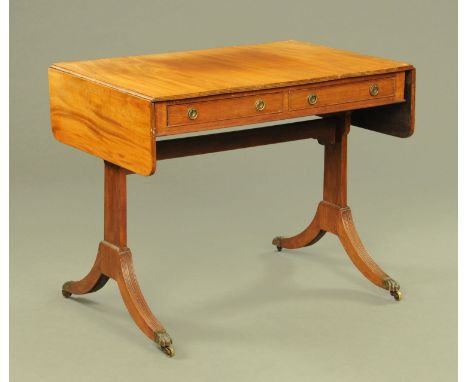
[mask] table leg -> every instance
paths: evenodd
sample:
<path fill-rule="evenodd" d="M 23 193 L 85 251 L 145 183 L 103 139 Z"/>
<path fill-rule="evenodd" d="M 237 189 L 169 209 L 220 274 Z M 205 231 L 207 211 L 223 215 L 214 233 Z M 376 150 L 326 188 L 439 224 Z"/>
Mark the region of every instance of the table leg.
<path fill-rule="evenodd" d="M 126 222 L 127 218 L 126 204 L 127 200 L 126 189 L 126 179 L 127 171 L 118 166 L 105 162 L 104 228 L 104 239 L 99 245 L 98 253 L 94 264 L 89 274 L 79 281 L 70 281 L 65 283 L 62 288 L 62 295 L 67 298 L 74 294 L 79 295 L 94 292 L 102 288 L 110 278 L 114 279 L 117 283 L 123 300 L 131 316 L 137 325 L 149 338 L 157 343 L 162 351 L 170 356 L 174 355 L 171 338 L 162 325 L 153 314 L 146 302 L 138 284 L 134 270 L 131 251 L 127 246 L 127 235 Z"/>
<path fill-rule="evenodd" d="M 347 205 L 347 137 L 350 127 L 350 113 L 348 112 L 340 116 L 338 120 L 335 143 L 325 143 L 324 178 L 323 200 L 319 204 L 316 214 L 309 226 L 303 232 L 291 237 L 275 237 L 272 242 L 280 252 L 283 248 L 295 249 L 311 245 L 318 241 L 327 232 L 337 235 L 348 255 L 354 264 L 364 276 L 376 285 L 389 291 L 398 302 L 402 297 L 399 284 L 385 273 L 377 264 L 367 252 L 359 237 L 352 218 L 351 210 Z"/>

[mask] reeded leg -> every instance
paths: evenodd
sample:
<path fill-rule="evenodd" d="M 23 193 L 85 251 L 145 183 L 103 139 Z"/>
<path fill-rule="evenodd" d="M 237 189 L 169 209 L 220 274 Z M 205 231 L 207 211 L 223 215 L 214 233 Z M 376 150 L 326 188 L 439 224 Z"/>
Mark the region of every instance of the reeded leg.
<path fill-rule="evenodd" d="M 348 207 L 340 210 L 339 218 L 337 226 L 337 234 L 341 242 L 352 262 L 367 279 L 376 285 L 389 291 L 392 296 L 398 301 L 402 299 L 402 295 L 399 284 L 382 270 L 369 254 L 361 241 L 354 224 L 351 211 Z"/>
<path fill-rule="evenodd" d="M 337 235 L 351 260 L 364 276 L 376 285 L 389 291 L 398 302 L 402 297 L 399 284 L 385 273 L 376 263 L 367 252 L 360 239 L 353 222 L 350 208 L 347 205 L 347 137 L 350 127 L 350 112 L 337 117 L 336 134 L 336 141 L 325 143 L 324 179 L 323 200 L 318 207 L 315 217 L 307 228 L 297 235 L 286 238 L 280 236 L 273 239 L 273 243 L 280 252 L 284 248 L 292 249 L 301 248 L 316 243 L 327 231 Z"/>
<path fill-rule="evenodd" d="M 137 325 L 145 335 L 158 344 L 161 350 L 171 357 L 174 355 L 174 351 L 171 338 L 162 325 L 153 314 L 145 300 L 137 280 L 133 265 L 132 255 L 130 249 L 125 247 L 120 248 L 104 241 L 100 245 L 100 253 L 102 253 L 102 263 L 103 271 L 117 282 L 120 293 L 129 313 Z"/>
<path fill-rule="evenodd" d="M 68 282 L 63 285 L 62 292 L 65 297 L 69 297 L 73 294 L 83 294 L 96 291 L 103 287 L 110 277 L 117 282 L 121 296 L 132 318 L 145 335 L 157 343 L 162 351 L 170 357 L 174 355 L 171 338 L 162 325 L 153 314 L 145 300 L 137 281 L 133 266 L 132 255 L 126 243 L 126 171 L 119 167 L 106 162 L 105 167 L 105 198 L 104 229 L 104 241 L 100 242 L 97 258 L 89 274 L 78 282 Z"/>
<path fill-rule="evenodd" d="M 317 212 L 313 221 L 304 231 L 297 235 L 286 239 L 278 237 L 273 240 L 273 244 L 281 248 L 295 249 L 310 245 L 317 241 L 327 232 L 335 234 L 338 236 L 345 250 L 353 263 L 364 276 L 376 285 L 389 291 L 392 296 L 398 301 L 402 298 L 399 284 L 384 272 L 372 258 L 367 251 L 360 239 L 355 227 L 352 217 L 351 211 L 349 207 L 342 207 L 323 201 L 319 205 Z M 310 242 L 308 238 L 312 237 L 316 235 L 314 241 Z"/>

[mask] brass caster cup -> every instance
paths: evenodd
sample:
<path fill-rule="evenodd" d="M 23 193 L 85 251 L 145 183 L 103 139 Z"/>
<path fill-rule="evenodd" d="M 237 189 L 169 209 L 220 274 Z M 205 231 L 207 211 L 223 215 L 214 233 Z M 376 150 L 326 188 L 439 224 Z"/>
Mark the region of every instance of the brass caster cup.
<path fill-rule="evenodd" d="M 160 350 L 164 352 L 167 356 L 172 357 L 176 354 L 172 346 L 172 340 L 169 335 L 165 330 L 161 330 L 157 332 L 155 332 L 155 341 L 159 346 Z"/>
<path fill-rule="evenodd" d="M 160 347 L 161 351 L 162 351 L 169 357 L 173 357 L 175 354 L 175 352 L 172 346 L 168 346 L 170 347 Z"/>
<path fill-rule="evenodd" d="M 389 293 L 393 296 L 396 301 L 400 301 L 403 297 L 402 293 L 400 292 L 402 291 L 396 290 L 398 291 L 393 291 Z"/>
<path fill-rule="evenodd" d="M 384 282 L 384 288 L 388 290 L 391 295 L 392 296 L 393 296 L 396 301 L 400 301 L 402 298 L 402 294 L 400 291 L 400 286 L 398 282 L 391 278 L 387 278 Z"/>

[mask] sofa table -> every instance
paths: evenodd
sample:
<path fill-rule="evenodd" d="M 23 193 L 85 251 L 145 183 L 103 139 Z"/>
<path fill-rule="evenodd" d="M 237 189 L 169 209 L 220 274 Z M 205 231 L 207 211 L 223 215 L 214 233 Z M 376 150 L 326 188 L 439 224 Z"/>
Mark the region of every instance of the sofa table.
<path fill-rule="evenodd" d="M 125 305 L 138 327 L 168 355 L 173 356 L 172 339 L 147 305 L 139 286 L 133 268 L 131 251 L 127 246 L 126 211 L 126 178 L 128 174 L 153 175 L 158 161 L 167 159 L 311 138 L 316 139 L 324 148 L 323 198 L 311 223 L 299 234 L 289 237 L 276 236 L 272 243 L 279 250 L 300 248 L 314 244 L 327 232 L 337 235 L 350 259 L 366 278 L 379 287 L 386 289 L 397 300 L 401 299 L 400 285 L 378 266 L 365 249 L 355 228 L 347 201 L 347 137 L 351 125 L 398 137 L 409 137 L 414 131 L 415 97 L 415 68 L 407 63 L 372 57 L 297 41 L 283 41 L 270 43 L 183 52 L 57 63 L 48 68 L 52 133 L 60 141 L 104 160 L 104 236 L 99 245 L 96 261 L 89 273 L 79 281 L 67 281 L 62 288 L 63 297 L 99 291 L 111 277 L 116 281 Z M 303 117 L 318 116 L 311 120 L 283 123 L 278 125 L 181 136 L 190 133 Z M 176 137 L 161 140 L 164 135 Z"/>

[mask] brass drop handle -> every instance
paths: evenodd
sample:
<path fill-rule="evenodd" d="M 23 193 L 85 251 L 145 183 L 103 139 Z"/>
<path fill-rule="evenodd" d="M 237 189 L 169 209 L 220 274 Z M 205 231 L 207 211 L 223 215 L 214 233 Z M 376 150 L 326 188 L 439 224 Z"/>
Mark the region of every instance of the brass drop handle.
<path fill-rule="evenodd" d="M 371 96 L 377 96 L 379 92 L 379 88 L 378 84 L 371 84 L 369 88 L 369 92 Z"/>
<path fill-rule="evenodd" d="M 310 94 L 307 98 L 309 104 L 312 105 L 316 104 L 318 100 L 318 96 L 315 94 Z"/>
<path fill-rule="evenodd" d="M 264 100 L 260 99 L 255 102 L 255 107 L 257 111 L 261 111 L 265 109 L 266 105 L 266 102 Z"/>
<path fill-rule="evenodd" d="M 190 120 L 194 120 L 198 117 L 198 113 L 197 109 L 192 107 L 193 108 L 189 108 L 187 112 L 188 117 Z"/>

